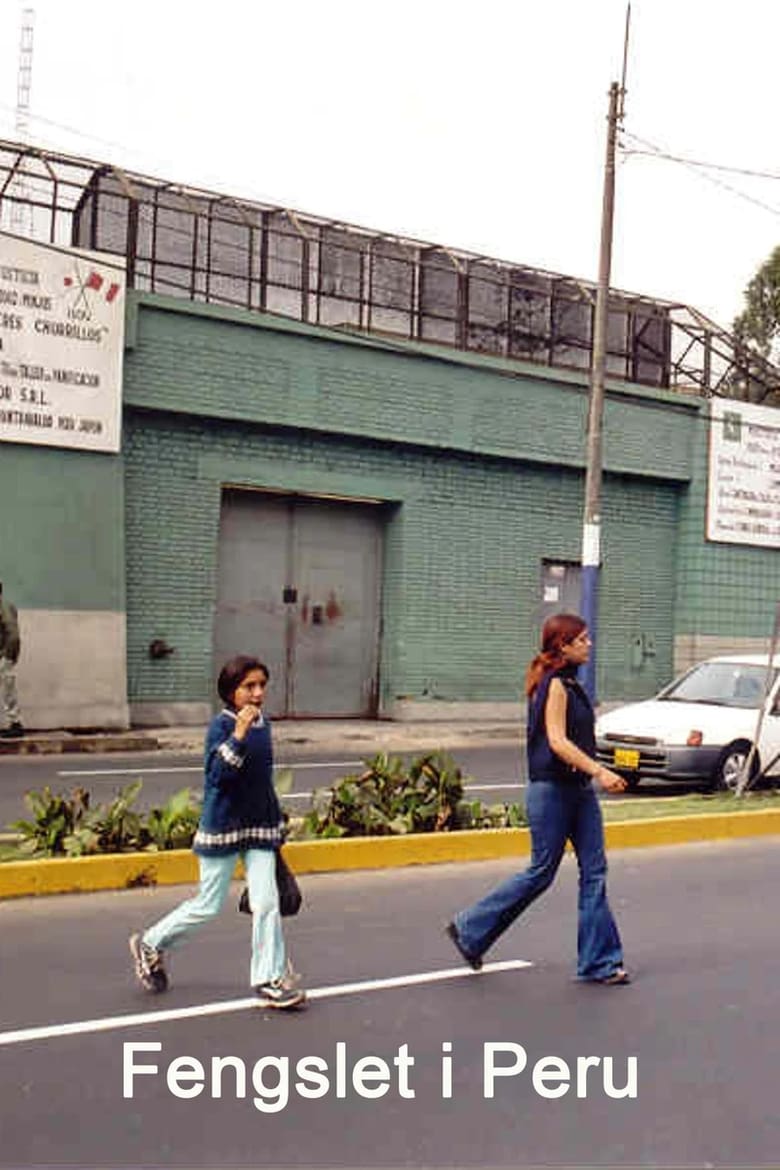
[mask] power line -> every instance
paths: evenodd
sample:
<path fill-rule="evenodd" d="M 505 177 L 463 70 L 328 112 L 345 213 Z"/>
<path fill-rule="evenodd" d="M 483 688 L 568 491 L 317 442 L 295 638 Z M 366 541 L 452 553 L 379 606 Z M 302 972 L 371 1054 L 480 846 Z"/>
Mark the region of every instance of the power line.
<path fill-rule="evenodd" d="M 780 181 L 780 173 L 763 171 L 723 164 L 707 162 L 669 153 L 640 137 L 624 130 L 623 135 L 652 149 L 648 151 L 623 151 L 628 154 L 644 154 L 658 156 L 668 160 L 706 169 L 710 169 L 747 176 Z"/>
<path fill-rule="evenodd" d="M 775 216 L 780 217 L 780 208 L 770 205 L 705 172 L 707 168 L 746 174 L 752 173 L 739 168 L 734 168 L 692 160 L 679 156 L 673 155 L 652 143 L 637 136 L 624 131 L 625 136 L 649 148 L 649 151 L 628 150 L 621 146 L 621 153 L 625 156 L 644 154 L 666 161 L 671 161 L 692 171 L 699 177 L 724 190 L 766 211 Z M 766 173 L 763 177 L 773 179 L 780 179 L 780 175 Z M 752 172 L 757 178 L 759 172 Z"/>

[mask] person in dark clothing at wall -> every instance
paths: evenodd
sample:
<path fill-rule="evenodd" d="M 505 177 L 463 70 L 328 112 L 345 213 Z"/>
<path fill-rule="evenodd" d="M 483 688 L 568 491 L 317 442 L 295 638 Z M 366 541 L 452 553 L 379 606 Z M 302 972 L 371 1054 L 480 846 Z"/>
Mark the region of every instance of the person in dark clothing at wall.
<path fill-rule="evenodd" d="M 21 645 L 17 610 L 15 606 L 4 599 L 2 582 L 0 582 L 0 700 L 5 718 L 5 724 L 0 731 L 0 736 L 4 738 L 15 738 L 24 734 L 18 702 L 15 676 Z"/>
<path fill-rule="evenodd" d="M 527 807 L 532 843 L 531 864 L 525 871 L 509 878 L 477 903 L 457 913 L 446 930 L 458 951 L 474 970 L 480 970 L 484 953 L 531 903 L 552 885 L 569 839 L 573 845 L 579 868 L 578 936 L 577 976 L 584 981 L 620 986 L 631 981 L 623 965 L 622 943 L 606 895 L 607 867 L 601 811 L 591 780 L 608 792 L 621 792 L 627 787 L 624 778 L 595 762 L 594 711 L 576 676 L 577 669 L 588 660 L 591 644 L 585 622 L 577 615 L 561 614 L 549 618 L 542 629 L 542 647 L 527 669 L 528 725 L 527 745 L 529 778 Z"/>

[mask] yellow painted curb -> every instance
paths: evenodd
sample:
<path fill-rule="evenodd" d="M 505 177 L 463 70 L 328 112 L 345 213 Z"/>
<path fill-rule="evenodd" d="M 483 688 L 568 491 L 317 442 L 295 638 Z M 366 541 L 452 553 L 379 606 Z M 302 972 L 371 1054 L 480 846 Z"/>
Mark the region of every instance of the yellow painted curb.
<path fill-rule="evenodd" d="M 284 853 L 291 867 L 299 874 L 358 869 L 369 869 L 450 862 L 486 860 L 526 856 L 530 851 L 530 835 L 528 829 L 498 829 L 386 837 L 333 839 L 288 843 Z M 34 895 L 80 892 L 196 882 L 198 874 L 197 858 L 188 849 L 165 852 L 120 854 L 71 859 L 51 859 L 0 863 L 0 899 Z M 604 826 L 607 847 L 617 849 L 780 834 L 780 809 L 729 814 L 705 814 L 608 823 Z M 239 864 L 236 875 L 243 873 Z"/>
<path fill-rule="evenodd" d="M 462 861 L 487 860 L 530 853 L 530 835 L 528 829 L 493 829 L 489 830 L 470 830 L 448 833 L 409 834 L 403 836 L 371 837 L 292 842 L 285 846 L 285 856 L 294 870 L 299 873 L 321 872 L 350 869 L 368 869 Z"/>
<path fill-rule="evenodd" d="M 608 848 L 618 848 L 666 845 L 698 841 L 773 835 L 780 833 L 780 809 L 741 812 L 733 814 L 723 813 L 709 813 L 641 820 L 605 823 L 605 837 Z"/>
<path fill-rule="evenodd" d="M 162 853 L 108 854 L 83 858 L 60 858 L 0 863 L 0 898 L 47 894 L 81 892 L 164 884 L 173 884 L 197 881 L 197 865 L 195 857 L 189 850 Z"/>

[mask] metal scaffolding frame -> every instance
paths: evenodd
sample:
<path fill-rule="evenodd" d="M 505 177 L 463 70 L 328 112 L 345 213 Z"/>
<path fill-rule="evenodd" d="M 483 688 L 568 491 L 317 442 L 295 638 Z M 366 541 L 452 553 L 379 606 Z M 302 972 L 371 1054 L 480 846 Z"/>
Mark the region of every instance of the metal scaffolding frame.
<path fill-rule="evenodd" d="M 258 203 L 157 179 L 93 160 L 35 146 L 0 140 L 0 228 L 8 231 L 22 191 L 34 238 L 124 256 L 130 288 L 275 314 L 326 327 L 423 342 L 566 369 L 590 370 L 596 285 L 567 276 L 270 205 Z M 780 371 L 697 311 L 685 305 L 612 290 L 608 314 L 607 375 L 616 379 L 705 396 L 720 395 L 758 402 L 780 403 Z"/>

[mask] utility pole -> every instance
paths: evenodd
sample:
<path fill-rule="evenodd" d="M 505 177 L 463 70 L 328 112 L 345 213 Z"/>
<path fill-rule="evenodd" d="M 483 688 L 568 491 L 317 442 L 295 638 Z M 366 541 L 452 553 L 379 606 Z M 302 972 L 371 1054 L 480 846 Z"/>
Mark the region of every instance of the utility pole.
<path fill-rule="evenodd" d="M 587 434 L 585 496 L 582 541 L 582 616 L 588 626 L 593 645 L 588 663 L 583 668 L 583 684 L 592 702 L 596 702 L 596 659 L 599 580 L 601 556 L 601 514 L 603 402 L 606 365 L 607 330 L 614 213 L 615 159 L 618 121 L 622 116 L 622 87 L 613 81 L 609 93 L 608 128 L 603 193 L 598 285 L 594 319 Z"/>
<path fill-rule="evenodd" d="M 612 82 L 609 93 L 608 125 L 603 190 L 598 285 L 594 317 L 586 450 L 586 474 L 582 542 L 581 614 L 588 626 L 593 645 L 588 663 L 582 669 L 582 682 L 591 702 L 596 703 L 597 634 L 600 566 L 601 562 L 601 510 L 603 410 L 607 349 L 607 333 L 614 216 L 615 162 L 618 127 L 624 116 L 625 87 L 631 5 L 627 4 L 626 14 L 622 82 Z"/>

